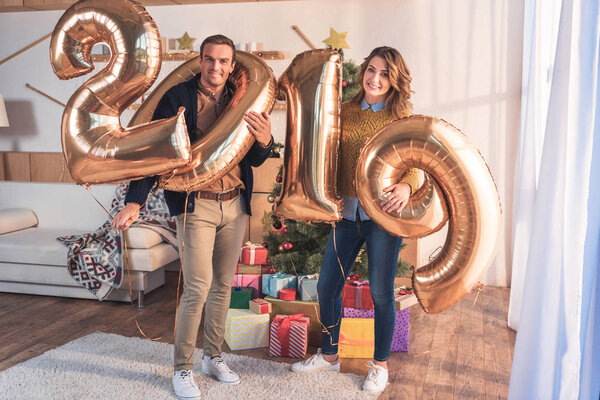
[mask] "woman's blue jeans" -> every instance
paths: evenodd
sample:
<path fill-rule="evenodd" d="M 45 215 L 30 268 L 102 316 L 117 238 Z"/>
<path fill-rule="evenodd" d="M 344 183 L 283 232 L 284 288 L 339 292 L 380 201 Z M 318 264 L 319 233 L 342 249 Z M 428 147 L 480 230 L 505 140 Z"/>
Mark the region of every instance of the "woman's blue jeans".
<path fill-rule="evenodd" d="M 364 242 L 367 244 L 369 280 L 375 311 L 375 341 L 374 360 L 379 361 L 386 361 L 389 357 L 393 335 L 396 311 L 394 293 L 394 281 L 402 238 L 390 234 L 370 220 L 354 222 L 343 218 L 330 233 L 318 282 L 317 288 L 319 299 L 321 321 L 328 331 L 322 333 L 322 353 L 330 355 L 337 354 L 340 329 L 342 305 L 341 295 L 345 280 Z M 338 256 L 343 268 L 343 276 L 338 260 Z"/>

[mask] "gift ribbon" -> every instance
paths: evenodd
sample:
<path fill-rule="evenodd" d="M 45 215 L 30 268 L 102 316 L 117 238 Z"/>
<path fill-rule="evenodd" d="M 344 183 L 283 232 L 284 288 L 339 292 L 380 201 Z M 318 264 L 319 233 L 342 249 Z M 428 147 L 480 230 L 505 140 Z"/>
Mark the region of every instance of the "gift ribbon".
<path fill-rule="evenodd" d="M 355 339 L 349 338 L 342 332 L 340 332 L 339 341 L 340 344 L 344 344 L 349 345 L 367 347 L 374 346 L 374 340 L 366 339 Z"/>
<path fill-rule="evenodd" d="M 257 303 L 260 307 L 260 309 L 259 307 L 261 313 L 268 312 L 268 308 L 269 302 L 266 301 L 262 299 L 254 299 L 250 301 Z"/>
<path fill-rule="evenodd" d="M 251 243 L 253 242 L 247 241 L 243 247 L 243 249 L 249 249 L 250 251 L 250 260 L 248 264 L 253 265 L 255 264 L 255 254 L 256 254 L 255 250 L 263 247 L 262 246 L 262 245 Z"/>
<path fill-rule="evenodd" d="M 289 338 L 290 332 L 289 332 L 292 321 L 304 321 L 304 314 L 296 314 L 294 315 L 276 315 L 272 323 L 277 323 L 279 324 L 277 332 L 277 336 L 280 344 L 281 344 L 281 356 L 289 354 Z"/>

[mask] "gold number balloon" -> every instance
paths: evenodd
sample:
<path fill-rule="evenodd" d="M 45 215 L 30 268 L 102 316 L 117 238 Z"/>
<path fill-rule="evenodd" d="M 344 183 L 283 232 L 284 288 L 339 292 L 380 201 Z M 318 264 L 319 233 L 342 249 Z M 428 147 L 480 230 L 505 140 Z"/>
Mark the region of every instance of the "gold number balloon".
<path fill-rule="evenodd" d="M 342 200 L 337 193 L 337 166 L 340 132 L 341 66 L 341 56 L 337 51 L 323 49 L 304 52 L 296 56 L 288 68 L 279 79 L 279 88 L 287 99 L 287 123 L 282 190 L 275 204 L 275 215 L 290 219 L 307 221 L 332 222 L 342 218 Z"/>
<path fill-rule="evenodd" d="M 160 177 L 160 184 L 167 189 L 178 191 L 193 191 L 209 185 L 221 178 L 243 158 L 255 141 L 254 136 L 250 133 L 244 120 L 244 114 L 249 111 L 264 112 L 271 112 L 275 101 L 275 79 L 269 67 L 258 57 L 249 53 L 237 51 L 235 68 L 230 77 L 237 88 L 228 105 L 207 134 L 195 140 L 192 144 L 192 162 L 179 170 L 175 176 L 167 175 Z M 134 115 L 130 123 L 135 124 L 150 121 L 157 105 L 164 93 L 177 84 L 190 79 L 200 72 L 200 58 L 196 57 L 182 64 L 167 76 L 151 94 Z"/>
<path fill-rule="evenodd" d="M 125 181 L 150 175 L 161 174 L 186 165 L 191 158 L 190 145 L 183 116 L 183 108 L 175 117 L 127 129 L 121 126 L 119 118 L 121 113 L 150 87 L 157 78 L 161 64 L 161 49 L 158 30 L 153 20 L 142 6 L 131 0 L 112 0 L 106 1 L 84 0 L 76 3 L 66 10 L 59 20 L 52 34 L 50 49 L 51 64 L 56 75 L 61 79 L 71 79 L 91 72 L 94 67 L 91 60 L 91 48 L 98 43 L 108 43 L 112 53 L 107 66 L 75 91 L 65 107 L 62 119 L 62 146 L 69 170 L 74 180 L 80 184 L 86 183 L 90 184 Z"/>
<path fill-rule="evenodd" d="M 456 303 L 473 289 L 481 275 L 491 263 L 499 236 L 501 219 L 501 207 L 496 186 L 487 165 L 479 152 L 458 129 L 438 118 L 416 115 L 390 123 L 375 134 L 364 146 L 359 157 L 356 173 L 356 187 L 359 201 L 372 220 L 392 234 L 405 237 L 421 237 L 440 228 L 448 216 L 448 235 L 442 250 L 432 262 L 416 270 L 413 275 L 413 289 L 425 312 L 436 313 L 444 310 Z M 383 196 L 382 189 L 399 179 L 399 173 L 407 168 L 420 168 L 433 179 L 411 203 L 401 218 L 385 213 L 379 205 Z"/>

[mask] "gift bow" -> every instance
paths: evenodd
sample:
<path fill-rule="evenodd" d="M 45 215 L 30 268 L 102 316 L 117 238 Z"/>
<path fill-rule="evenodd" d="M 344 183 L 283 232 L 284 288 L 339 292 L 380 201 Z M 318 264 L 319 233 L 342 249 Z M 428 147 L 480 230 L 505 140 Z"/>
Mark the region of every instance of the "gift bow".
<path fill-rule="evenodd" d="M 261 305 L 266 304 L 268 304 L 268 302 L 263 299 L 252 299 L 251 301 L 255 302 Z"/>
<path fill-rule="evenodd" d="M 296 314 L 292 315 L 276 315 L 272 323 L 278 323 L 277 337 L 281 346 L 281 355 L 289 354 L 289 337 L 290 333 L 289 330 L 291 326 L 291 321 L 303 321 L 304 317 L 304 314 Z"/>

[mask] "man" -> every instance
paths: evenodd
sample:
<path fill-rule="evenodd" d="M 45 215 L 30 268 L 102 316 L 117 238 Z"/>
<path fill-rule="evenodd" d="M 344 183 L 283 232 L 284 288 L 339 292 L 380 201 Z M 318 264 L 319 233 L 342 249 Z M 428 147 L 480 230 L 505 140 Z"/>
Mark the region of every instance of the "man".
<path fill-rule="evenodd" d="M 165 198 L 171 214 L 176 220 L 184 285 L 176 320 L 173 387 L 176 394 L 180 399 L 200 399 L 200 391 L 193 377 L 193 357 L 203 309 L 205 313 L 202 372 L 213 377 L 226 384 L 238 384 L 240 379 L 236 373 L 230 370 L 220 355 L 224 337 L 225 321 L 230 302 L 231 286 L 245 230 L 246 214 L 251 215 L 250 203 L 253 183 L 252 167 L 260 166 L 268 156 L 272 145 L 271 124 L 267 113 L 249 112 L 245 117 L 250 133 L 257 139 L 248 153 L 236 167 L 220 180 L 200 191 L 191 193 L 186 200 L 186 193 L 165 190 Z M 229 102 L 234 88 L 228 79 L 235 66 L 235 50 L 232 40 L 222 35 L 214 35 L 205 39 L 200 47 L 201 72 L 190 80 L 175 86 L 165 93 L 158 104 L 153 116 L 153 120 L 175 116 L 180 105 L 186 107 L 185 118 L 189 137 L 192 142 L 206 133 Z M 126 199 L 126 205 L 113 219 L 112 226 L 119 229 L 125 229 L 138 218 L 140 205 L 144 203 L 157 177 L 150 177 L 131 182 Z M 184 228 L 184 210 L 187 214 Z"/>

